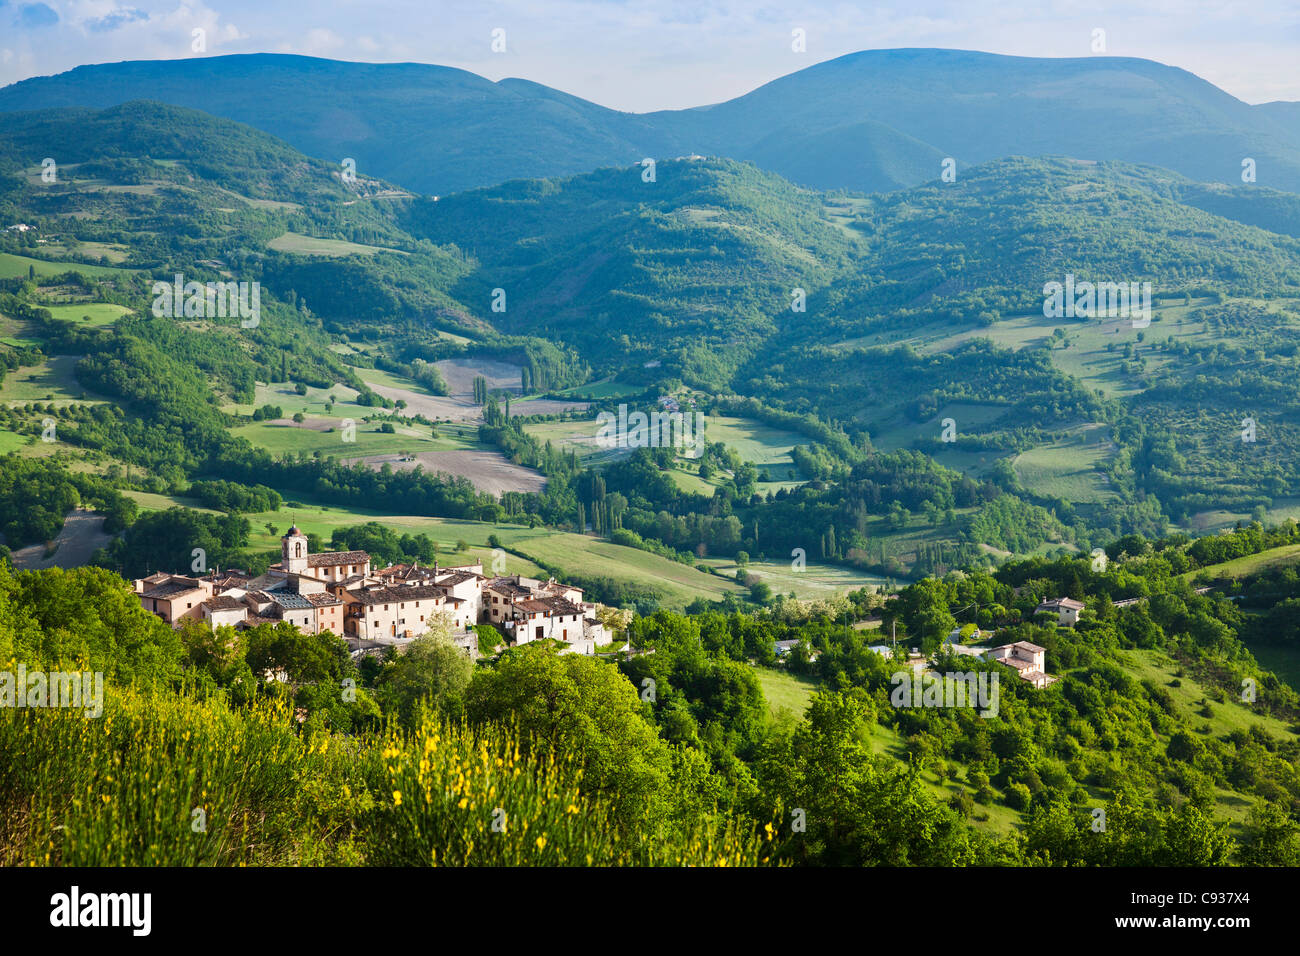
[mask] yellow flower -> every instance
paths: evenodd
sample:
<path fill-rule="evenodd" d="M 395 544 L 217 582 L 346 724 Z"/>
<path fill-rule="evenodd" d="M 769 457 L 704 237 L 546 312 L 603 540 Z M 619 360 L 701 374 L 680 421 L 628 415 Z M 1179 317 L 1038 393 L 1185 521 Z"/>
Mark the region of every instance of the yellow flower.
<path fill-rule="evenodd" d="M 539 836 L 536 840 L 537 849 L 540 851 L 544 849 L 546 845 L 547 841 L 545 836 Z"/>
<path fill-rule="evenodd" d="M 463 810 L 467 807 L 468 801 L 466 797 L 462 797 L 458 804 L 458 808 Z"/>
<path fill-rule="evenodd" d="M 395 790 L 392 794 L 395 806 L 401 806 L 401 791 Z"/>

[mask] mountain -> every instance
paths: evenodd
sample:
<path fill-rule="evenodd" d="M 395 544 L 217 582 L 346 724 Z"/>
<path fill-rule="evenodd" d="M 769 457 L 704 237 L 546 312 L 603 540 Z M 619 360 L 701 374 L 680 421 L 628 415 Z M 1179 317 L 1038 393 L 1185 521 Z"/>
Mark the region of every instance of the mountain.
<path fill-rule="evenodd" d="M 1243 157 L 1256 158 L 1261 185 L 1300 190 L 1300 126 L 1283 103 L 1266 108 L 1247 105 L 1187 71 L 1136 58 L 1040 59 L 951 50 L 905 49 L 854 53 L 784 76 L 730 102 L 678 113 L 678 126 L 705 140 L 705 149 L 756 162 L 798 181 L 821 188 L 869 188 L 870 178 L 890 175 L 864 143 L 893 134 L 885 153 L 906 152 L 904 143 L 925 143 L 935 151 L 894 172 L 893 187 L 939 178 L 937 156 L 955 158 L 960 166 L 1012 155 L 1067 155 L 1082 159 L 1115 160 L 1164 166 L 1198 180 L 1239 182 Z M 864 167 L 856 183 L 835 170 L 833 158 L 809 170 L 804 150 L 810 136 L 827 157 L 859 156 Z M 863 123 L 873 124 L 873 135 L 864 140 Z"/>
<path fill-rule="evenodd" d="M 524 176 L 532 178 L 572 174 L 607 165 L 625 165 L 655 153 L 661 142 L 651 140 L 641 120 L 525 80 L 494 82 L 462 70 L 422 64 L 364 64 L 276 54 L 257 54 L 168 61 L 143 61 L 80 67 L 59 76 L 28 80 L 0 90 L 0 111 L 76 106 L 101 108 L 133 100 L 152 99 L 228 117 L 271 133 L 305 153 L 337 163 L 352 157 L 359 172 L 389 180 L 435 196 Z"/>
<path fill-rule="evenodd" d="M 938 178 L 941 160 L 951 156 L 961 167 L 1011 155 L 1057 155 L 1161 165 L 1200 181 L 1240 183 L 1242 159 L 1255 159 L 1258 185 L 1300 192 L 1300 103 L 1248 105 L 1184 70 L 1133 58 L 1038 59 L 949 50 L 910 49 L 860 52 L 802 69 L 723 104 L 631 115 L 532 82 L 511 78 L 494 83 L 467 71 L 421 64 L 363 64 L 275 54 L 262 54 L 83 66 L 58 76 L 28 79 L 0 90 L 0 112 L 73 106 L 101 108 L 136 99 L 155 99 L 232 118 L 271 133 L 306 153 L 334 162 L 353 157 L 361 171 L 436 196 L 516 178 L 565 176 L 641 160 L 699 153 L 752 161 L 797 183 L 823 189 L 888 191 Z"/>

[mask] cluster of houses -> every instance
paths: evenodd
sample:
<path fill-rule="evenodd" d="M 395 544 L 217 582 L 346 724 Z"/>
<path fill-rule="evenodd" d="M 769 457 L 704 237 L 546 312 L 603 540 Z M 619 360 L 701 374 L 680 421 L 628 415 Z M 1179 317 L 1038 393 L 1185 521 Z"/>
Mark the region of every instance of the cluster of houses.
<path fill-rule="evenodd" d="M 943 648 L 952 653 L 998 662 L 1016 671 L 1018 677 L 1036 688 L 1044 688 L 1056 682 L 1058 678 L 1045 672 L 1045 648 L 1027 641 L 1021 641 L 992 647 L 976 645 L 984 636 L 978 627 L 967 635 L 959 625 L 951 631 L 943 641 Z M 1078 622 L 1080 613 L 1086 606 L 1082 602 L 1069 598 L 1057 598 L 1042 601 L 1035 609 L 1035 614 L 1044 613 L 1055 615 L 1060 626 L 1073 626 Z M 869 649 L 885 657 L 893 657 L 894 650 L 888 644 L 872 645 Z M 916 668 L 925 668 L 924 657 L 917 649 L 913 649 L 912 658 Z"/>
<path fill-rule="evenodd" d="M 964 643 L 962 629 L 958 626 L 944 640 L 944 647 L 957 654 L 976 656 L 1003 664 L 1015 670 L 1019 678 L 1037 688 L 1044 688 L 1056 682 L 1058 678 L 1046 673 L 1045 662 L 1046 648 L 1027 641 L 1021 641 L 993 647 L 979 647 Z M 1080 613 L 1085 609 L 1085 604 L 1070 598 L 1054 598 L 1041 601 L 1034 613 L 1055 615 L 1059 625 L 1072 627 L 1078 622 Z M 969 637 L 970 641 L 978 641 L 982 635 L 977 627 Z"/>
<path fill-rule="evenodd" d="M 214 627 L 225 625 L 246 628 L 268 623 L 289 623 L 308 635 L 329 632 L 346 640 L 355 655 L 376 653 L 389 646 L 402 647 L 443 620 L 451 623 L 453 642 L 472 658 L 478 653 L 477 624 L 492 624 L 511 646 L 546 639 L 562 641 L 566 653 L 593 654 L 597 646 L 610 643 L 613 637 L 597 617 L 597 605 L 585 601 L 582 588 L 519 576 L 486 576 L 480 563 L 451 567 L 399 564 L 373 570 L 370 554 L 363 551 L 310 553 L 307 537 L 294 525 L 282 538 L 282 559 L 261 575 L 214 571 L 199 577 L 160 573 L 133 582 L 143 607 L 174 626 L 187 619 L 202 619 Z"/>

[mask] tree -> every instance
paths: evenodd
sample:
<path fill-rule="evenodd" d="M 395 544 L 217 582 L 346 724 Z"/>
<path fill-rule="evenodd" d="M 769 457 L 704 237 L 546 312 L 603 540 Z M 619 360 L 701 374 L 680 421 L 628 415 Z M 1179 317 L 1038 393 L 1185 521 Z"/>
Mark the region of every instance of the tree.
<path fill-rule="evenodd" d="M 247 648 L 246 659 L 254 674 L 261 678 L 281 672 L 293 683 L 336 683 L 355 672 L 347 645 L 342 639 L 328 636 L 304 634 L 291 624 L 281 622 L 274 624 L 261 624 L 246 631 Z"/>
<path fill-rule="evenodd" d="M 1241 839 L 1236 861 L 1244 866 L 1278 866 L 1293 867 L 1300 866 L 1300 828 L 1281 805 L 1271 802 L 1261 802 L 1252 808 Z"/>
<path fill-rule="evenodd" d="M 524 747 L 550 748 L 573 755 L 583 765 L 583 791 L 606 795 L 636 817 L 663 807 L 671 764 L 668 748 L 644 715 L 637 689 L 615 668 L 602 661 L 576 654 L 560 655 L 544 644 L 530 644 L 507 652 L 495 668 L 476 671 L 467 694 L 467 715 L 472 722 L 505 722 L 516 727 Z"/>
<path fill-rule="evenodd" d="M 860 691 L 833 693 L 823 691 L 813 696 L 804 719 L 793 734 L 770 741 L 758 763 L 761 792 L 779 800 L 783 816 L 776 830 L 778 851 L 784 858 L 812 865 L 848 866 L 877 865 L 919 865 L 950 866 L 970 861 L 970 835 L 960 817 L 927 793 L 915 769 L 898 767 L 881 770 L 871 755 L 870 728 L 874 718 L 872 702 Z"/>
<path fill-rule="evenodd" d="M 412 641 L 403 653 L 381 673 L 376 687 L 378 699 L 385 713 L 397 716 L 406 727 L 415 726 L 419 721 L 423 704 L 450 718 L 457 718 L 463 713 L 464 695 L 474 671 L 473 661 L 449 639 L 453 624 L 448 616 L 440 614 L 430 621 L 430 632 Z"/>

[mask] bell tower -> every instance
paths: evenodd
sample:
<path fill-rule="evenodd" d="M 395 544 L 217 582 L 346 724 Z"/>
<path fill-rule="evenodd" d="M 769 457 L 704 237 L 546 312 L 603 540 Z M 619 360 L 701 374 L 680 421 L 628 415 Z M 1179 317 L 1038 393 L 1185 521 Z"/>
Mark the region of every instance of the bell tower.
<path fill-rule="evenodd" d="M 289 573 L 305 573 L 308 568 L 308 559 L 309 549 L 307 537 L 294 524 L 282 538 L 282 569 Z"/>

